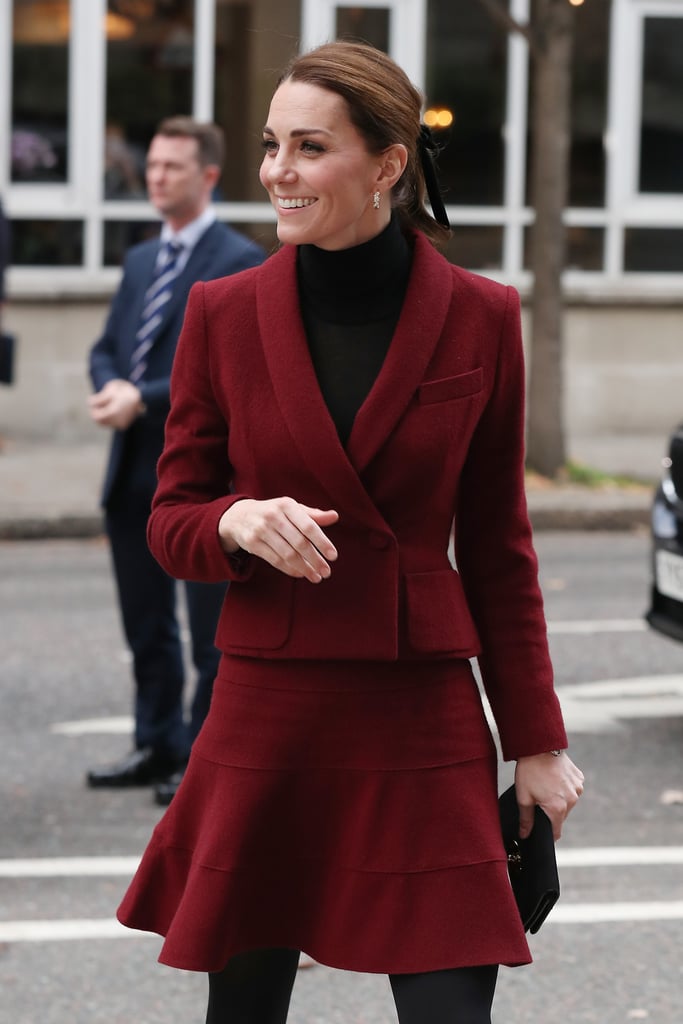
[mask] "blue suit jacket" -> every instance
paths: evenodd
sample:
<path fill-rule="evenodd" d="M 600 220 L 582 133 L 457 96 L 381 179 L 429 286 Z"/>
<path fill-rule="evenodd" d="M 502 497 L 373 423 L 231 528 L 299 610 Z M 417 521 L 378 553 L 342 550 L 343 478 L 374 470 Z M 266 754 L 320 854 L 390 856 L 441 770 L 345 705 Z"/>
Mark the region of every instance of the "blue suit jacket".
<path fill-rule="evenodd" d="M 125 431 L 114 431 L 101 501 L 106 506 L 115 492 L 149 505 L 156 485 L 156 464 L 163 448 L 165 422 L 170 406 L 170 374 L 190 288 L 196 281 L 208 281 L 259 265 L 265 257 L 265 251 L 235 230 L 215 221 L 200 238 L 182 272 L 174 284 L 172 297 L 166 306 L 149 355 L 145 377 L 139 387 L 148 412 Z M 154 240 L 132 247 L 126 255 L 121 283 L 113 300 L 103 333 L 90 352 L 90 374 L 94 388 L 98 392 L 109 380 L 120 378 L 127 379 L 145 294 L 151 281 L 160 241 Z"/>

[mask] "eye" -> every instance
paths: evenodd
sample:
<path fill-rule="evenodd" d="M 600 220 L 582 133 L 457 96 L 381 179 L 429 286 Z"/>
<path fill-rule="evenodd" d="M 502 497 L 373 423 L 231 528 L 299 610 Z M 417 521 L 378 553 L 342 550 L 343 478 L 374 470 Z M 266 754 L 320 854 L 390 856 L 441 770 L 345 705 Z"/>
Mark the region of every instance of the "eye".
<path fill-rule="evenodd" d="M 274 139 L 268 137 L 262 138 L 262 148 L 268 153 L 273 153 L 277 152 L 278 146 Z"/>
<path fill-rule="evenodd" d="M 301 143 L 301 151 L 310 155 L 316 155 L 320 153 L 324 152 L 324 147 L 318 144 L 308 140 L 306 140 Z"/>

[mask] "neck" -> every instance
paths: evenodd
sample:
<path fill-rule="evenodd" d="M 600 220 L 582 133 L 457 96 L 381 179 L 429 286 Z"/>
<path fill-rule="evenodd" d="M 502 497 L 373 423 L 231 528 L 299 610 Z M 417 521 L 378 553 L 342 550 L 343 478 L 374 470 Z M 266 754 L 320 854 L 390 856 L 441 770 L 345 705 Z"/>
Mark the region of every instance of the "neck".
<path fill-rule="evenodd" d="M 205 211 L 208 207 L 208 202 L 197 209 L 183 213 L 170 213 L 164 216 L 164 222 L 171 230 L 175 235 L 184 228 L 198 219 Z"/>
<path fill-rule="evenodd" d="M 302 297 L 309 307 L 320 315 L 339 323 L 370 321 L 384 317 L 387 304 L 392 307 L 397 294 L 404 295 L 409 275 L 412 256 L 410 246 L 402 234 L 396 218 L 392 218 L 384 230 L 367 242 L 344 250 L 327 251 L 311 245 L 301 246 L 298 251 L 298 276 Z"/>

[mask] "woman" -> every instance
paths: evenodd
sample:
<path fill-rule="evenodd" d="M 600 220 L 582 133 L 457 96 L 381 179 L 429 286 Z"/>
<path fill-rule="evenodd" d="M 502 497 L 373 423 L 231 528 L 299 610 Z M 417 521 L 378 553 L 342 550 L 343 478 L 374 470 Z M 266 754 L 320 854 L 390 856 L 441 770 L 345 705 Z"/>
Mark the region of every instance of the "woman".
<path fill-rule="evenodd" d="M 419 124 L 421 96 L 390 58 L 366 45 L 333 42 L 293 60 L 275 90 L 263 135 L 262 181 L 276 210 L 281 248 L 261 268 L 193 289 L 174 369 L 172 404 L 148 539 L 156 557 L 173 576 L 232 583 L 216 637 L 223 655 L 209 713 L 180 791 L 156 830 L 118 915 L 125 924 L 166 935 L 160 960 L 175 967 L 210 972 L 208 1022 L 285 1022 L 300 949 L 331 967 L 389 974 L 401 1024 L 488 1023 L 498 964 L 526 964 L 530 954 L 510 888 L 498 821 L 496 755 L 468 659 L 478 657 L 506 759 L 515 759 L 522 833 L 530 831 L 534 803 L 546 809 L 558 838 L 564 819 L 582 791 L 583 777 L 564 751 L 566 737 L 553 685 L 523 480 L 523 368 L 517 293 L 452 266 L 430 244 L 448 234 L 423 208 L 427 139 Z M 457 572 L 447 557 L 453 524 Z"/>

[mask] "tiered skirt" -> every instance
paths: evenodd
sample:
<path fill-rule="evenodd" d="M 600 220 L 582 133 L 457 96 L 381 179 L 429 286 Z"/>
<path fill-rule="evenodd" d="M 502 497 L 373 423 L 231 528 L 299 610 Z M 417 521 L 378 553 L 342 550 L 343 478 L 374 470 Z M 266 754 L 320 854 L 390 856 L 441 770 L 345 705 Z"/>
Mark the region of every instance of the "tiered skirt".
<path fill-rule="evenodd" d="M 498 818 L 496 753 L 468 661 L 375 663 L 284 662 L 223 657 L 209 714 L 194 747 L 183 783 L 155 831 L 117 914 L 124 925 L 165 935 L 160 961 L 185 970 L 219 971 L 237 951 L 271 947 L 296 948 L 328 966 L 363 972 L 408 973 L 488 963 L 523 964 L 531 959 L 509 883 Z"/>

